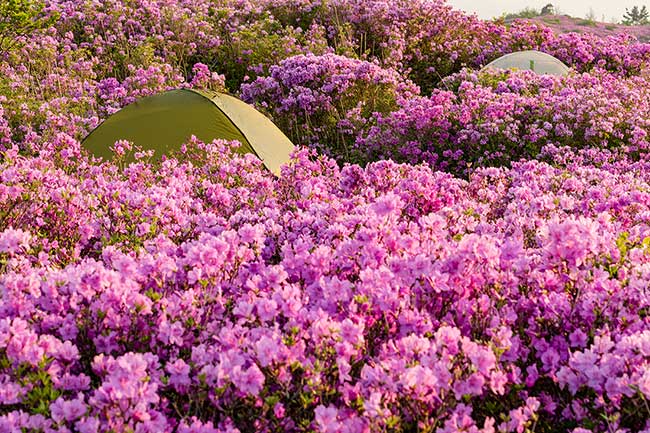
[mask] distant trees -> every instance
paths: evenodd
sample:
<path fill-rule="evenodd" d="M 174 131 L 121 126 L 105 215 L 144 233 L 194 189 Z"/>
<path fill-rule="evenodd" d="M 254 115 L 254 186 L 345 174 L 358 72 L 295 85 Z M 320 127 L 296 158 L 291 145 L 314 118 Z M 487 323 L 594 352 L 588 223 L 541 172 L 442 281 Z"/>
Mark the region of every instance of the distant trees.
<path fill-rule="evenodd" d="M 596 24 L 596 16 L 595 12 L 593 8 L 590 8 L 583 22 L 580 23 L 583 25 L 592 25 L 592 26 Z"/>
<path fill-rule="evenodd" d="M 509 20 L 521 18 L 528 19 L 535 18 L 540 16 L 551 15 L 559 14 L 559 9 L 551 3 L 547 3 L 541 10 L 535 8 L 527 7 L 515 13 L 508 13 L 503 16 L 504 19 Z"/>
<path fill-rule="evenodd" d="M 526 8 L 519 11 L 520 12 L 506 14 L 504 17 L 507 20 L 511 19 L 524 18 L 529 18 L 527 19 L 534 18 L 540 15 L 540 11 L 537 9 L 529 7 L 526 7 Z"/>
<path fill-rule="evenodd" d="M 650 13 L 648 11 L 645 5 L 640 8 L 638 6 L 634 6 L 630 11 L 627 7 L 624 15 L 622 23 L 625 25 L 642 25 L 649 24 Z"/>
<path fill-rule="evenodd" d="M 549 3 L 542 8 L 540 12 L 540 15 L 551 15 L 555 14 L 555 9 L 553 4 Z"/>

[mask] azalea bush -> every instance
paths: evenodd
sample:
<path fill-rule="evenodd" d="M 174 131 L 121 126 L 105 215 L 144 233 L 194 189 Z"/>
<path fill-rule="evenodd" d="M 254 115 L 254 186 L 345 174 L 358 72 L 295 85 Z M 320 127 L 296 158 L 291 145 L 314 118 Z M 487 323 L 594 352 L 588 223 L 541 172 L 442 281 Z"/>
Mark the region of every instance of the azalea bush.
<path fill-rule="evenodd" d="M 614 150 L 636 158 L 650 149 L 648 138 L 650 132 L 648 91 L 650 83 L 646 77 L 621 78 L 603 71 L 586 74 L 571 74 L 567 77 L 540 76 L 528 71 L 488 71 L 477 73 L 465 71 L 443 80 L 444 90 L 436 91 L 429 97 L 412 98 L 396 111 L 379 117 L 377 124 L 357 140 L 358 147 L 366 150 L 366 160 L 371 161 L 380 158 L 388 158 L 413 163 L 424 161 L 437 168 L 465 176 L 475 166 L 507 165 L 522 158 L 527 159 L 537 158 L 546 145 L 569 146 L 575 149 L 586 148 L 602 148 Z"/>
<path fill-rule="evenodd" d="M 0 56 L 4 56 L 8 51 L 20 43 L 23 38 L 43 29 L 47 28 L 54 23 L 57 17 L 54 13 L 50 15 L 43 13 L 44 6 L 42 2 L 31 0 L 6 0 L 0 6 Z"/>
<path fill-rule="evenodd" d="M 378 113 L 387 113 L 397 108 L 399 103 L 419 93 L 419 89 L 411 82 L 404 79 L 394 71 L 384 69 L 375 64 L 332 54 L 322 56 L 306 55 L 295 56 L 282 61 L 279 65 L 271 67 L 269 75 L 260 77 L 251 83 L 242 86 L 242 98 L 269 114 L 276 124 L 296 143 L 308 144 L 322 152 L 346 161 L 357 161 L 363 151 L 354 146 L 356 138 L 373 125 L 373 120 Z"/>
<path fill-rule="evenodd" d="M 207 0 L 191 1 L 178 1 L 162 0 L 148 1 L 140 0 L 129 2 L 118 0 L 110 0 L 97 5 L 89 1 L 71 2 L 52 1 L 50 7 L 63 18 L 56 28 L 63 34 L 70 33 L 75 43 L 104 60 L 100 66 L 102 75 L 107 75 L 120 80 L 129 75 L 129 66 L 148 66 L 151 62 L 166 63 L 186 77 L 190 75 L 193 65 L 197 63 L 207 64 L 212 70 L 225 75 L 230 89 L 235 92 L 247 76 L 254 76 L 286 57 L 301 53 L 321 53 L 328 50 L 323 28 L 316 25 L 306 30 L 283 25 L 257 4 L 231 1 L 215 2 Z"/>
<path fill-rule="evenodd" d="M 0 103 L 13 140 L 25 151 L 36 152 L 53 130 L 64 132 L 79 139 L 114 111 L 142 96 L 181 86 L 203 86 L 247 96 L 251 85 L 257 89 L 249 100 L 258 98 L 273 105 L 279 102 L 256 79 L 283 81 L 270 70 L 292 57 L 345 55 L 342 68 L 352 70 L 354 61 L 366 61 L 386 71 L 370 73 L 392 77 L 391 81 L 414 82 L 426 95 L 445 88 L 443 78 L 465 66 L 477 67 L 505 53 L 518 49 L 540 49 L 556 56 L 580 72 L 601 68 L 622 76 L 641 76 L 648 56 L 648 45 L 636 43 L 630 35 L 603 39 L 585 34 L 554 35 L 547 27 L 517 22 L 507 27 L 497 23 L 488 23 L 454 10 L 442 2 L 362 2 L 347 0 L 332 2 L 288 2 L 276 0 L 245 2 L 178 1 L 174 0 L 139 1 L 75 2 L 49 0 L 38 10 L 45 28 L 21 36 L 18 44 L 6 53 L 0 66 L 0 95 L 8 99 Z M 398 108 L 383 84 L 377 87 L 380 96 L 360 90 L 356 101 L 344 104 L 334 110 L 324 107 L 325 114 L 309 122 L 328 124 L 317 139 L 293 125 L 282 127 L 288 134 L 344 161 L 364 162 L 368 159 L 357 151 L 355 143 L 374 123 L 373 109 L 382 114 Z M 306 92 L 321 93 L 324 80 L 297 79 Z M 301 107 L 286 108 L 285 116 L 302 119 Z M 202 65 L 200 75 L 212 77 L 199 83 L 195 78 L 197 65 Z M 365 106 L 358 115 L 357 102 Z"/>
<path fill-rule="evenodd" d="M 555 34 L 551 29 L 540 24 L 527 21 L 515 21 L 503 32 L 496 51 L 486 50 L 490 59 L 515 51 L 532 49 L 543 51 L 556 57 L 569 66 L 579 72 L 590 72 L 595 69 L 604 69 L 615 74 L 625 76 L 639 75 L 645 70 L 650 54 L 650 44 L 640 43 L 632 34 L 622 33 L 611 36 L 598 36 L 589 32 L 579 33 L 574 32 Z"/>
<path fill-rule="evenodd" d="M 556 35 L 550 28 L 523 20 L 508 24 L 484 21 L 454 9 L 441 0 L 391 1 L 376 1 L 338 0 L 323 2 L 319 0 L 299 2 L 282 0 L 266 0 L 257 3 L 269 11 L 279 21 L 290 27 L 317 25 L 325 28 L 329 45 L 339 54 L 378 62 L 384 67 L 396 69 L 415 82 L 427 95 L 437 87 L 443 78 L 459 71 L 464 67 L 480 67 L 501 56 L 516 51 L 530 49 L 540 50 L 555 56 L 580 72 L 588 72 L 595 68 L 606 69 L 617 74 L 638 75 L 650 58 L 650 44 L 639 44 L 636 38 L 629 34 L 601 37 L 587 33 L 572 33 Z"/>
<path fill-rule="evenodd" d="M 88 58 L 83 50 L 70 50 L 71 39 L 67 38 L 46 37 L 13 52 L 7 61 L 0 63 L 0 105 L 2 109 L 0 116 L 6 124 L 7 128 L 4 133 L 25 151 L 36 153 L 44 146 L 45 140 L 62 133 L 81 139 L 109 115 L 140 98 L 178 87 L 192 87 L 225 90 L 225 78 L 202 63 L 195 64 L 187 78 L 168 63 L 152 63 L 145 67 L 129 65 L 127 75 L 122 81 L 112 76 L 98 75 L 100 60 L 95 57 Z M 0 148 L 9 147 L 0 137 Z M 26 59 L 33 59 L 26 63 Z"/>
<path fill-rule="evenodd" d="M 43 26 L 21 34 L 0 59 L 0 431 L 40 433 L 411 432 L 650 432 L 650 194 L 648 47 L 627 36 L 557 35 L 539 24 L 486 22 L 454 10 L 442 1 L 133 0 L 85 1 L 45 0 L 34 16 Z M 111 161 L 92 160 L 79 143 L 86 133 L 117 110 L 145 96 L 180 87 L 230 90 L 271 117 L 297 144 L 296 152 L 276 177 L 254 156 L 237 154 L 238 142 L 188 140 L 181 150 L 158 161 L 126 141 L 115 142 Z M 574 67 L 567 78 L 473 69 L 513 49 L 542 49 Z"/>
<path fill-rule="evenodd" d="M 340 54 L 379 62 L 382 66 L 398 69 L 428 92 L 440 79 L 464 66 L 478 64 L 490 55 L 491 50 L 497 49 L 497 43 L 506 31 L 505 27 L 483 21 L 454 9 L 441 0 L 392 1 L 388 2 L 376 1 L 362 2 L 351 0 L 296 2 L 271 0 L 269 10 L 289 25 L 313 21 L 328 29 L 329 44 Z"/>
<path fill-rule="evenodd" d="M 648 163 L 614 160 L 603 153 L 600 169 L 562 151 L 552 156 L 555 166 L 539 162 L 516 163 L 511 169 L 480 169 L 467 182 L 423 167 L 384 162 L 341 168 L 332 160 L 300 151 L 277 179 L 265 171 L 256 157 L 232 154 L 235 144 L 191 142 L 185 152 L 156 166 L 141 161 L 121 170 L 109 162 L 98 167 L 72 157 L 60 163 L 7 151 L 1 168 L 0 261 L 0 425 L 3 431 L 229 431 L 459 431 L 576 431 L 647 430 L 647 372 L 650 365 L 647 295 L 649 252 Z"/>
<path fill-rule="evenodd" d="M 320 26 L 314 25 L 304 31 L 300 28 L 284 26 L 271 16 L 265 16 L 240 26 L 224 37 L 224 45 L 210 65 L 223 73 L 228 79 L 228 88 L 235 92 L 239 92 L 241 84 L 252 81 L 259 76 L 268 74 L 271 67 L 292 56 L 303 54 L 324 54 L 331 51 L 327 44 L 325 36 L 325 30 Z"/>
<path fill-rule="evenodd" d="M 150 62 L 163 62 L 168 63 L 177 70 L 183 73 L 189 73 L 194 63 L 203 62 L 215 55 L 215 51 L 222 43 L 219 33 L 208 18 L 209 4 L 205 1 L 134 0 L 134 1 L 109 0 L 101 2 L 81 1 L 76 2 L 60 1 L 49 1 L 49 8 L 59 14 L 60 22 L 55 26 L 61 35 L 69 35 L 74 44 L 103 60 L 98 67 L 101 74 L 123 80 L 129 73 L 129 65 L 147 67 Z"/>
<path fill-rule="evenodd" d="M 71 34 L 74 44 L 103 60 L 97 67 L 101 75 L 109 75 L 120 80 L 127 76 L 129 65 L 147 67 L 152 62 L 167 63 L 187 78 L 195 63 L 202 63 L 225 76 L 229 90 L 236 92 L 240 84 L 268 72 L 270 67 L 285 58 L 300 54 L 332 52 L 349 57 L 378 62 L 382 67 L 395 69 L 416 83 L 428 95 L 443 78 L 466 67 L 479 67 L 504 54 L 521 49 L 538 49 L 550 53 L 581 72 L 586 72 L 596 67 L 627 75 L 637 75 L 650 58 L 650 44 L 639 44 L 633 36 L 623 35 L 602 38 L 595 35 L 572 33 L 557 36 L 547 27 L 525 21 L 516 21 L 508 26 L 498 22 L 487 22 L 453 9 L 442 0 L 392 1 L 387 2 L 348 0 L 327 1 L 311 0 L 299 2 L 282 0 L 233 1 L 181 0 L 130 1 L 110 0 L 97 5 L 87 0 L 76 2 L 49 0 L 45 11 L 60 17 L 54 25 L 60 35 Z"/>

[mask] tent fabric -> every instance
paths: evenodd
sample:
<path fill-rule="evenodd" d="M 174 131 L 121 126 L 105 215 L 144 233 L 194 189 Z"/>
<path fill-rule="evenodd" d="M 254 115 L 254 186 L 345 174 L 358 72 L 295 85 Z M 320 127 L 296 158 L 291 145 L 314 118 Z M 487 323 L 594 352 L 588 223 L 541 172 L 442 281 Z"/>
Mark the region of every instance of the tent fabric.
<path fill-rule="evenodd" d="M 289 160 L 289 156 L 294 147 L 290 140 L 266 117 L 250 105 L 234 97 L 222 93 L 187 89 L 178 89 L 140 99 L 109 117 L 86 137 L 82 143 L 93 155 L 107 159 L 112 157 L 111 147 L 117 140 L 128 140 L 144 149 L 154 150 L 154 158 L 159 158 L 164 154 L 180 149 L 181 145 L 192 135 L 205 142 L 209 142 L 215 139 L 238 140 L 241 144 L 238 153 L 252 153 L 259 157 L 271 172 L 278 174 L 281 165 Z"/>
<path fill-rule="evenodd" d="M 507 54 L 491 62 L 483 68 L 484 70 L 488 68 L 505 69 L 531 70 L 539 74 L 547 74 L 559 76 L 566 76 L 570 68 L 556 58 L 548 54 L 538 51 L 530 50 Z"/>

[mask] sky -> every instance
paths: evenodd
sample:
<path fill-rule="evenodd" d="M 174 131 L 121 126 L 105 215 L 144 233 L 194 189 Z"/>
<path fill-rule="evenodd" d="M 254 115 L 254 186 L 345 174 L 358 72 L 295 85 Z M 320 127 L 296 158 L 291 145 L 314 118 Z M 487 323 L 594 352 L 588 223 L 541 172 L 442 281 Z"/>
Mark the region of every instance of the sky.
<path fill-rule="evenodd" d="M 552 3 L 560 8 L 560 13 L 583 18 L 588 14 L 591 7 L 597 20 L 601 21 L 604 17 L 607 22 L 621 20 L 626 8 L 631 8 L 636 5 L 641 6 L 646 5 L 650 8 L 650 3 L 647 3 L 642 0 L 621 0 L 617 1 L 607 0 L 448 0 L 447 3 L 456 8 L 472 13 L 477 13 L 479 17 L 486 19 L 492 18 L 500 15 L 505 12 L 516 12 L 528 7 L 540 9 L 548 3 Z"/>

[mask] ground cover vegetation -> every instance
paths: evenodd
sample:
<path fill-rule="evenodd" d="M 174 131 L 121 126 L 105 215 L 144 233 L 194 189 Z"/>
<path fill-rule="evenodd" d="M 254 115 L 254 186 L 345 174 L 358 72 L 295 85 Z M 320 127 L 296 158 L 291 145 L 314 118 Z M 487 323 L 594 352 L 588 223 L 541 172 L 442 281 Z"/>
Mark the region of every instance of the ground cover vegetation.
<path fill-rule="evenodd" d="M 255 432 L 650 432 L 650 156 L 649 47 L 624 34 L 607 38 L 575 33 L 560 35 L 531 22 L 485 22 L 452 9 L 442 1 L 272 0 L 53 0 L 10 1 L 0 8 L 0 301 L 0 432 L 167 432 L 190 433 Z M 234 153 L 237 143 L 188 141 L 181 151 L 162 161 L 151 161 L 146 151 L 118 141 L 113 161 L 92 160 L 79 141 L 104 118 L 140 97 L 177 87 L 229 90 L 268 114 L 300 147 L 278 177 L 268 173 L 254 156 Z M 525 71 L 477 71 L 481 65 L 517 49 L 541 49 L 573 67 L 568 77 L 539 76 Z M 12 34 L 9 21 L 24 25 Z"/>

